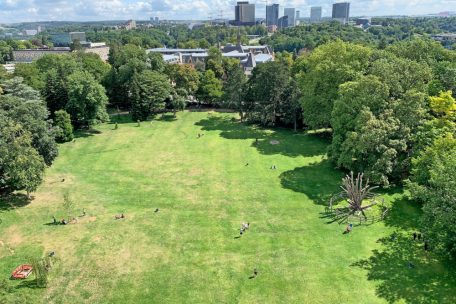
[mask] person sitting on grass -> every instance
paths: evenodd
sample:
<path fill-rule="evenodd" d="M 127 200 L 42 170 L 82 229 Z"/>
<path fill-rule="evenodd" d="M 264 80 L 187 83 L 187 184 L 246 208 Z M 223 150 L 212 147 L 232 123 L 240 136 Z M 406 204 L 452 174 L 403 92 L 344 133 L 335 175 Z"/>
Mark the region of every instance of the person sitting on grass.
<path fill-rule="evenodd" d="M 159 208 L 156 208 L 154 212 L 156 213 L 160 211 Z"/>
<path fill-rule="evenodd" d="M 62 219 L 61 222 L 62 225 L 66 225 L 69 223 L 64 219 Z"/>
<path fill-rule="evenodd" d="M 125 217 L 123 213 L 119 215 L 118 215 L 115 216 L 116 221 L 117 220 L 126 218 Z"/>
<path fill-rule="evenodd" d="M 353 225 L 351 223 L 349 224 L 348 224 L 346 228 L 345 233 L 350 233 L 352 230 Z"/>
<path fill-rule="evenodd" d="M 242 226 L 243 229 L 245 230 L 249 229 L 249 223 L 243 223 Z"/>

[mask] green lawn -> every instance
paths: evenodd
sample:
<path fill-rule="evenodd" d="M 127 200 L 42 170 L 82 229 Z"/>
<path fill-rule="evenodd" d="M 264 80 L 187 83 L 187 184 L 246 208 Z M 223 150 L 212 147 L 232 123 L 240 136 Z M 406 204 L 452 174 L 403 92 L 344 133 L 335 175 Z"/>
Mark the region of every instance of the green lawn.
<path fill-rule="evenodd" d="M 0 282 L 0 303 L 15 303 L 20 299 L 33 303 L 387 303 L 456 303 L 456 280 L 453 268 L 424 253 L 420 244 L 410 240 L 410 233 L 416 226 L 420 210 L 398 190 L 389 190 L 383 197 L 393 208 L 385 222 L 366 226 L 356 226 L 350 235 L 341 234 L 346 226 L 328 222 L 324 210 L 330 196 L 337 191 L 343 174 L 332 167 L 325 157 L 328 141 L 316 136 L 284 130 L 264 130 L 233 121 L 233 114 L 185 111 L 174 121 L 171 116 L 144 123 L 120 123 L 117 131 L 112 124 L 101 125 L 98 133 L 80 135 L 75 141 L 60 146 L 60 155 L 53 166 L 47 170 L 46 179 L 29 205 L 20 196 L 0 200 L 0 279 L 8 278 L 12 270 L 32 256 L 42 256 L 55 249 L 57 257 L 47 289 L 36 288 L 31 280 L 5 282 L 11 290 L 3 293 Z M 63 217 L 63 194 L 68 191 L 79 211 L 84 207 L 88 213 L 77 224 L 65 226 L 46 225 L 54 215 Z M 251 222 L 251 228 L 243 237 L 237 238 L 241 222 Z M 114 215 L 124 212 L 126 220 L 116 221 Z M 255 267 L 260 272 L 255 279 L 249 279 Z M 277 140 L 281 144 L 271 145 L 270 140 Z M 410 260 L 415 268 L 406 267 Z M 276 164 L 277 170 L 269 169 Z"/>

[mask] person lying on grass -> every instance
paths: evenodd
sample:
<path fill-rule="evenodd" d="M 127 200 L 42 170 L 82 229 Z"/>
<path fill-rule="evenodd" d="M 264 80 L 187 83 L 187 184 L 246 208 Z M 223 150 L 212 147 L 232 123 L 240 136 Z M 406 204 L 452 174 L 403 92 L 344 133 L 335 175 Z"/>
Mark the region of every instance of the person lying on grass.
<path fill-rule="evenodd" d="M 117 220 L 122 219 L 126 218 L 125 217 L 123 213 L 120 215 L 115 215 L 115 219 Z"/>

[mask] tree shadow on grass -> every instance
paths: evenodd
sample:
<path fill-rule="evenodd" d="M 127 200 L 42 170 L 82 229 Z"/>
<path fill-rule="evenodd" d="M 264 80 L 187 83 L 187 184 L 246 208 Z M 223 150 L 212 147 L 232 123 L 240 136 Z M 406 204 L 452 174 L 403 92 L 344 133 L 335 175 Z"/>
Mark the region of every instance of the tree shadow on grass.
<path fill-rule="evenodd" d="M 343 173 L 333 168 L 329 160 L 324 160 L 318 163 L 288 171 L 282 173 L 280 176 L 282 187 L 296 192 L 303 193 L 311 199 L 315 204 L 327 206 L 332 196 L 339 191 L 339 188 Z"/>
<path fill-rule="evenodd" d="M 370 258 L 358 261 L 350 266 L 360 267 L 366 270 L 368 280 L 376 281 L 377 285 L 376 294 L 390 303 L 394 303 L 400 300 L 410 303 L 416 304 L 439 303 L 456 303 L 456 270 L 455 266 L 434 258 L 432 254 L 424 252 L 422 243 L 414 241 L 410 236 L 394 232 L 391 236 L 383 238 L 378 241 L 382 246 L 382 250 L 374 250 L 373 254 Z"/>
<path fill-rule="evenodd" d="M 74 132 L 74 137 L 75 139 L 80 138 L 85 138 L 93 136 L 100 134 L 102 134 L 102 132 L 98 130 L 94 129 L 79 129 Z"/>
<path fill-rule="evenodd" d="M 252 147 L 255 147 L 260 153 L 268 155 L 276 154 L 280 154 L 291 157 L 303 156 L 308 157 L 325 154 L 328 143 L 328 140 L 317 136 L 301 133 L 296 133 L 291 130 L 278 128 L 270 129 L 258 127 L 253 125 L 249 125 L 239 122 L 233 118 L 224 116 L 212 116 L 198 121 L 195 125 L 202 127 L 202 131 L 221 131 L 220 136 L 227 139 L 253 139 Z M 271 144 L 271 141 L 277 141 L 277 144 Z"/>
<path fill-rule="evenodd" d="M 177 118 L 173 115 L 175 114 L 167 114 L 166 113 L 162 114 L 158 119 L 156 119 L 157 121 L 166 122 L 172 122 L 177 120 Z"/>
<path fill-rule="evenodd" d="M 14 193 L 12 194 L 11 194 L 0 196 L 0 211 L 6 211 L 27 206 L 31 201 L 25 194 L 18 193 Z"/>
<path fill-rule="evenodd" d="M 46 287 L 40 287 L 37 283 L 35 279 L 31 279 L 33 280 L 25 280 L 20 282 L 15 288 L 18 289 L 28 288 L 33 289 L 42 289 Z"/>
<path fill-rule="evenodd" d="M 392 201 L 390 205 L 390 209 L 388 212 L 388 214 L 384 220 L 385 225 L 398 228 L 405 229 L 417 229 L 420 225 L 419 220 L 422 214 L 421 204 L 417 202 L 410 200 L 408 196 L 400 192 L 401 196 Z"/>
<path fill-rule="evenodd" d="M 117 113 L 115 114 L 110 115 L 110 120 L 109 124 L 114 124 L 116 123 L 121 124 L 132 123 L 134 122 L 131 116 L 131 114 L 123 112 L 118 114 Z"/>

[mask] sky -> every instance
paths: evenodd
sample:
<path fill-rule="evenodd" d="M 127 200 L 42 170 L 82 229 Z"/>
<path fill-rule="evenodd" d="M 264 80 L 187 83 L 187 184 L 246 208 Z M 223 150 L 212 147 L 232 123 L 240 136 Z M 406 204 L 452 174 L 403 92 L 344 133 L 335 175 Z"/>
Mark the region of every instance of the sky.
<path fill-rule="evenodd" d="M 125 20 L 129 19 L 144 20 L 157 16 L 163 19 L 205 19 L 222 17 L 232 19 L 234 15 L 234 6 L 236 1 L 232 0 L 0 0 L 0 23 L 5 23 L 39 21 L 80 21 Z M 352 0 L 350 16 L 408 15 L 417 15 L 442 12 L 443 11 L 456 11 L 456 0 Z M 286 7 L 294 7 L 301 11 L 301 17 L 309 16 L 310 6 L 323 6 L 323 16 L 330 16 L 332 3 L 342 1 L 326 0 L 269 0 L 268 3 L 279 3 L 282 9 Z M 251 0 L 250 2 L 256 4 L 256 18 L 265 16 L 265 5 L 267 0 Z"/>

